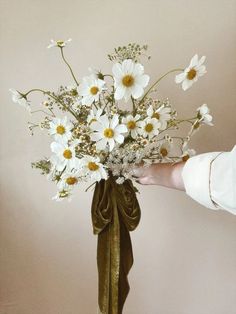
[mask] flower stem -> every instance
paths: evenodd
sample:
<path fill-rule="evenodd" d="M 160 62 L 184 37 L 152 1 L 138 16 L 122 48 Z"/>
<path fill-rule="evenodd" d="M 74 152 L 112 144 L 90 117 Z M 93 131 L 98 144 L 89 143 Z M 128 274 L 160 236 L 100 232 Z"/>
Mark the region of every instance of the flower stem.
<path fill-rule="evenodd" d="M 60 103 L 64 108 L 64 109 L 68 111 L 77 119 L 77 116 L 74 111 L 67 106 L 56 97 L 49 92 L 51 91 L 45 91 L 41 89 L 35 88 L 36 89 L 32 89 L 23 95 L 25 96 L 25 97 L 32 92 L 33 92 L 37 91 L 47 95 L 55 100 L 55 101 Z"/>
<path fill-rule="evenodd" d="M 62 58 L 65 63 L 68 67 L 75 82 L 78 87 L 79 85 L 79 84 L 76 78 L 70 65 L 66 60 L 64 56 L 63 47 L 60 47 L 61 53 Z"/>
<path fill-rule="evenodd" d="M 175 72 L 180 71 L 184 71 L 184 69 L 174 69 L 169 71 L 163 75 L 149 88 L 140 101 L 140 105 L 141 104 L 152 89 L 165 77 L 169 74 Z"/>

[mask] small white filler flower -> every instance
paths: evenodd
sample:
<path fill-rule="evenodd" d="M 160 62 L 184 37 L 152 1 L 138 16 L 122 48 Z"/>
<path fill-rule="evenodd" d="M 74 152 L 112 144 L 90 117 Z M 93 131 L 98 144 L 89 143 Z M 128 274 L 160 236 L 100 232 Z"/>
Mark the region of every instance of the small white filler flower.
<path fill-rule="evenodd" d="M 191 87 L 198 79 L 199 77 L 203 76 L 206 72 L 206 68 L 203 64 L 206 58 L 205 56 L 202 56 L 199 61 L 197 53 L 196 53 L 192 59 L 191 58 L 190 64 L 183 72 L 177 75 L 176 74 L 175 81 L 177 84 L 182 83 L 182 87 L 184 91 Z"/>
<path fill-rule="evenodd" d="M 135 100 L 142 96 L 144 92 L 144 88 L 148 85 L 149 80 L 149 76 L 144 73 L 144 67 L 139 63 L 134 62 L 130 59 L 125 59 L 122 63 L 118 63 L 114 64 L 112 70 L 115 82 L 115 94 L 114 96 L 117 101 L 123 98 L 127 101 L 132 96 Z"/>

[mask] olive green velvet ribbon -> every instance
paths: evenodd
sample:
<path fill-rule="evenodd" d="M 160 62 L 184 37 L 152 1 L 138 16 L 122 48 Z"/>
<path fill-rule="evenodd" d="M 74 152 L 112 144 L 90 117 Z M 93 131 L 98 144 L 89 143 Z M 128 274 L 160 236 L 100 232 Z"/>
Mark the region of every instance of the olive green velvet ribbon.
<path fill-rule="evenodd" d="M 130 180 L 126 180 L 121 186 L 115 182 L 114 177 L 109 177 L 109 180 L 102 180 L 96 184 L 92 205 L 92 218 L 94 234 L 98 234 L 97 258 L 99 289 L 98 299 L 100 312 L 102 314 L 121 314 L 126 299 L 129 292 L 129 285 L 127 277 L 133 263 L 133 256 L 131 240 L 129 232 L 134 230 L 137 226 L 140 220 L 141 214 L 139 205 L 136 196 L 136 190 Z"/>

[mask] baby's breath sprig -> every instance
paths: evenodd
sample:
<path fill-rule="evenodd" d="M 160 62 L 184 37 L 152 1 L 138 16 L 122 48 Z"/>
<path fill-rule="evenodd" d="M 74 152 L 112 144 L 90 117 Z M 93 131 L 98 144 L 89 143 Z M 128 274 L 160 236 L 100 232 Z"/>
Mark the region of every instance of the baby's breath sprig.
<path fill-rule="evenodd" d="M 47 158 L 34 162 L 31 163 L 32 168 L 39 169 L 41 170 L 41 174 L 44 175 L 49 174 L 51 170 L 52 165 L 51 164 L 50 160 L 49 160 Z"/>
<path fill-rule="evenodd" d="M 146 52 L 148 48 L 148 46 L 146 45 L 141 46 L 138 44 L 134 43 L 130 43 L 126 46 L 120 46 L 114 49 L 114 53 L 110 54 L 108 54 L 108 57 L 110 61 L 116 61 L 121 63 L 122 62 L 126 59 L 131 59 L 135 62 L 138 62 L 140 58 L 142 55 L 147 57 L 148 59 L 148 61 L 151 57 L 146 55 L 144 52 Z"/>

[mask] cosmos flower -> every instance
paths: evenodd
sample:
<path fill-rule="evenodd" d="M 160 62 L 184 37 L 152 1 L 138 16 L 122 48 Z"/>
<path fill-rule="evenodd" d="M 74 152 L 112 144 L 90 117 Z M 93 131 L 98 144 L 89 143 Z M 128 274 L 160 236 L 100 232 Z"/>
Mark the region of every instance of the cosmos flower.
<path fill-rule="evenodd" d="M 166 107 L 163 105 L 159 108 L 154 111 L 152 104 L 147 110 L 147 113 L 148 117 L 152 118 L 156 118 L 160 123 L 161 124 L 160 129 L 162 130 L 166 129 L 167 125 L 167 123 L 171 118 L 171 108 L 167 107 Z"/>
<path fill-rule="evenodd" d="M 91 139 L 91 140 L 96 142 L 96 148 L 99 150 L 104 150 L 108 145 L 109 147 L 109 151 L 111 151 L 115 147 L 115 143 L 122 144 L 124 141 L 124 135 L 127 131 L 127 127 L 123 124 L 119 124 L 119 117 L 118 115 L 114 115 L 111 120 L 106 116 L 108 115 L 102 115 L 97 122 L 93 122 L 90 126 L 90 127 L 94 132 L 90 135 Z"/>
<path fill-rule="evenodd" d="M 125 117 L 122 119 L 122 123 L 127 126 L 128 131 L 133 139 L 136 139 L 140 131 L 141 125 L 142 127 L 141 121 L 137 121 L 140 119 L 140 115 L 136 114 L 138 115 L 132 116 L 134 115 L 129 115 Z"/>
<path fill-rule="evenodd" d="M 63 119 L 55 118 L 50 122 L 50 127 L 49 134 L 54 136 L 55 141 L 62 141 L 66 142 L 70 139 L 72 134 L 71 131 L 73 127 L 73 123 L 69 122 L 67 117 L 65 116 Z"/>
<path fill-rule="evenodd" d="M 181 83 L 184 91 L 191 87 L 198 79 L 199 77 L 203 76 L 206 72 L 206 68 L 203 64 L 206 58 L 205 56 L 202 56 L 199 61 L 197 53 L 195 54 L 193 58 L 192 58 L 188 67 L 181 73 L 177 75 L 176 74 L 175 81 L 177 84 Z"/>
<path fill-rule="evenodd" d="M 114 64 L 112 70 L 115 82 L 115 94 L 114 96 L 117 101 L 123 98 L 127 101 L 131 95 L 135 100 L 142 96 L 144 92 L 144 88 L 148 85 L 149 80 L 149 76 L 144 74 L 144 67 L 139 63 L 134 62 L 130 59 L 125 59 L 121 64 L 119 63 Z"/>
<path fill-rule="evenodd" d="M 82 104 L 85 105 L 91 105 L 95 100 L 95 102 L 99 100 L 99 97 L 103 90 L 105 90 L 105 81 L 97 78 L 93 75 L 89 75 L 91 76 L 84 77 L 81 84 L 79 85 L 78 90 L 80 96 L 82 96 Z"/>
<path fill-rule="evenodd" d="M 61 48 L 65 47 L 68 43 L 72 41 L 72 40 L 70 37 L 69 39 L 65 41 L 61 40 L 54 41 L 56 40 L 51 39 L 51 43 L 46 47 L 48 48 L 57 47 Z"/>

